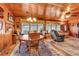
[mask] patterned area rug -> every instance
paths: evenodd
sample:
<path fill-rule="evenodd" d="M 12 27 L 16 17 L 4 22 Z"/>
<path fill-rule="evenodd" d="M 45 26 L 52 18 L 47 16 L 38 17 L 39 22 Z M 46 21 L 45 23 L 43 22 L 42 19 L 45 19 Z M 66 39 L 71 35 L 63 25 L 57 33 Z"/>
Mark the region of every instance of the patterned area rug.
<path fill-rule="evenodd" d="M 40 41 L 39 44 L 39 55 L 37 52 L 33 47 L 32 52 L 30 55 L 29 52 L 27 50 L 27 45 L 24 43 L 22 44 L 20 50 L 20 54 L 19 51 L 19 44 L 17 44 L 17 45 L 11 54 L 11 56 L 53 56 L 58 55 L 54 52 L 52 53 L 48 47 L 47 47 L 43 41 Z"/>

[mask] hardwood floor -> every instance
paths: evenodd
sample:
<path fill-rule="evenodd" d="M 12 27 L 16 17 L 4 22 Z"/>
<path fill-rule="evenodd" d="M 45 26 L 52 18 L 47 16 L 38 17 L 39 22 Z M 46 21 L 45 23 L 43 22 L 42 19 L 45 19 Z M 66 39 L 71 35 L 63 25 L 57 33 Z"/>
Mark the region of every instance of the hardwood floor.
<path fill-rule="evenodd" d="M 63 42 L 56 42 L 52 40 L 48 40 L 47 43 L 50 50 L 52 51 L 53 48 L 56 52 L 57 50 L 57 53 L 61 54 L 59 55 L 63 55 L 67 56 L 65 55 L 70 56 L 71 55 L 75 56 L 79 56 L 79 50 L 78 52 L 79 48 L 79 38 L 69 37 L 70 38 L 65 38 L 65 41 Z"/>
<path fill-rule="evenodd" d="M 56 42 L 51 39 L 51 37 L 50 37 L 44 40 L 44 41 L 41 41 L 39 42 L 39 53 L 37 53 L 37 51 L 33 48 L 31 49 L 31 53 L 29 54 L 28 50 L 27 50 L 27 44 L 24 43 L 21 45 L 21 48 L 20 48 L 20 53 L 19 53 L 19 42 L 18 41 L 16 47 L 15 46 L 12 48 L 10 47 L 10 49 L 8 48 L 7 52 L 9 49 L 10 53 L 7 54 L 4 52 L 4 54 L 0 54 L 6 56 L 6 55 L 10 55 L 10 56 L 79 56 L 79 38 L 69 37 L 68 38 L 65 38 L 65 41 L 64 42 Z M 14 50 L 12 51 L 12 49 Z M 15 47 L 15 48 L 14 48 Z M 14 49 L 13 49 L 14 48 Z"/>

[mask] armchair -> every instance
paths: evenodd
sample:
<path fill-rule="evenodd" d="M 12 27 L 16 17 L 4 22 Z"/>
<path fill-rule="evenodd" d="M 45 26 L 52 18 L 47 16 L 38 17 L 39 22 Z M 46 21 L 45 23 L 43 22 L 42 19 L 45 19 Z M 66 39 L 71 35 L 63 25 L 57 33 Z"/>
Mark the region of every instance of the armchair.
<path fill-rule="evenodd" d="M 59 35 L 57 31 L 53 30 L 51 32 L 51 39 L 52 37 L 54 41 L 60 42 L 64 41 L 64 36 L 66 35 Z"/>

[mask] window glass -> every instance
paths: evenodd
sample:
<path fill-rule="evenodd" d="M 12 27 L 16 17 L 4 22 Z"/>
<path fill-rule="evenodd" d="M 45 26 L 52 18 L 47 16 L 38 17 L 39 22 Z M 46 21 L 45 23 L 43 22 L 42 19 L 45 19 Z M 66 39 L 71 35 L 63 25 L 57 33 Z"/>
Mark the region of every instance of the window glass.
<path fill-rule="evenodd" d="M 31 32 L 37 31 L 37 24 L 31 24 L 30 27 L 31 25 L 30 29 L 31 27 Z"/>
<path fill-rule="evenodd" d="M 49 32 L 51 31 L 51 24 L 46 24 L 46 31 Z"/>
<path fill-rule="evenodd" d="M 56 30 L 56 25 L 54 24 L 52 24 L 52 30 Z"/>
<path fill-rule="evenodd" d="M 60 24 L 52 24 L 52 30 L 55 29 L 53 30 L 60 31 Z"/>
<path fill-rule="evenodd" d="M 60 28 L 60 24 L 57 24 L 56 27 L 57 27 L 56 30 L 58 31 L 62 30 Z"/>
<path fill-rule="evenodd" d="M 24 34 L 28 34 L 29 30 L 29 24 L 27 23 L 23 23 L 22 26 L 22 32 L 20 33 Z"/>
<path fill-rule="evenodd" d="M 38 32 L 42 32 L 43 28 L 43 24 L 38 24 Z"/>

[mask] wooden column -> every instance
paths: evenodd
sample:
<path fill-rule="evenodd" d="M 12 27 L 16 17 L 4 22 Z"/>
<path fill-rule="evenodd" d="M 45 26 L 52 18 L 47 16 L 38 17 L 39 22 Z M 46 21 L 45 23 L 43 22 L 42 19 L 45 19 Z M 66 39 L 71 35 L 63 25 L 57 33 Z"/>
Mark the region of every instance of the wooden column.
<path fill-rule="evenodd" d="M 44 25 L 44 29 L 46 32 L 46 18 L 45 20 L 46 10 L 47 6 L 48 5 L 44 4 L 44 10 L 43 14 L 44 16 L 43 15 Z"/>
<path fill-rule="evenodd" d="M 64 31 L 64 24 L 61 24 L 61 31 Z"/>
<path fill-rule="evenodd" d="M 46 21 L 44 21 L 44 31 L 46 31 Z"/>

